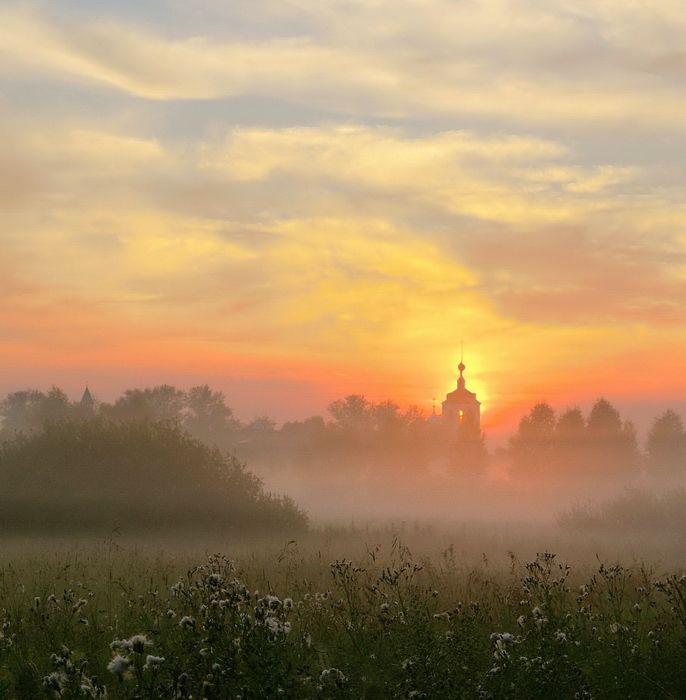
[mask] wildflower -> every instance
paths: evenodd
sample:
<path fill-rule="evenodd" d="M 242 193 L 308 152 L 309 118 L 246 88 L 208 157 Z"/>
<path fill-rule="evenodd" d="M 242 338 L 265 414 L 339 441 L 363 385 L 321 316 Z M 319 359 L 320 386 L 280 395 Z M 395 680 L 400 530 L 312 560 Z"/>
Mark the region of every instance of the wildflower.
<path fill-rule="evenodd" d="M 445 621 L 450 621 L 451 617 L 449 612 L 445 611 L 444 612 L 438 613 L 433 615 L 433 618 L 438 620 Z"/>
<path fill-rule="evenodd" d="M 111 660 L 112 661 L 108 664 L 107 669 L 121 680 L 122 680 L 129 667 L 130 663 L 128 659 L 118 655 Z"/>
<path fill-rule="evenodd" d="M 129 651 L 133 646 L 130 640 L 115 640 L 110 644 L 110 648 L 114 651 L 118 650 Z"/>
<path fill-rule="evenodd" d="M 269 608 L 277 608 L 281 603 L 280 599 L 275 596 L 268 595 L 264 597 L 264 605 Z"/>
<path fill-rule="evenodd" d="M 200 653 L 201 657 L 205 658 L 209 658 L 211 656 L 212 652 L 210 648 L 202 648 L 199 653 Z"/>
<path fill-rule="evenodd" d="M 196 623 L 195 619 L 189 616 L 185 616 L 179 621 L 178 625 L 184 629 L 195 628 Z"/>
<path fill-rule="evenodd" d="M 566 633 L 565 633 L 561 631 L 557 631 L 556 636 L 556 640 L 559 642 L 566 642 L 567 638 Z"/>
<path fill-rule="evenodd" d="M 517 624 L 521 627 L 523 627 L 525 623 L 526 619 L 527 618 L 523 615 L 521 615 L 517 620 Z"/>
<path fill-rule="evenodd" d="M 293 608 L 293 600 L 290 598 L 285 598 L 283 602 L 283 605 L 284 609 L 288 610 Z"/>
<path fill-rule="evenodd" d="M 504 633 L 500 635 L 501 639 L 507 644 L 512 642 L 514 641 L 514 637 L 512 634 L 508 633 Z"/>
<path fill-rule="evenodd" d="M 341 684 L 346 683 L 347 679 L 343 673 L 338 669 L 332 668 L 323 670 L 320 677 L 323 682 L 331 681 L 337 684 Z"/>
<path fill-rule="evenodd" d="M 158 657 L 151 655 L 146 655 L 146 667 L 155 667 L 161 665 L 165 661 L 165 657 Z"/>
<path fill-rule="evenodd" d="M 287 634 L 291 631 L 291 623 L 289 622 L 285 622 L 283 625 L 283 631 L 286 635 Z"/>
<path fill-rule="evenodd" d="M 131 647 L 134 653 L 141 654 L 144 652 L 145 645 L 151 644 L 144 635 L 136 635 L 130 638 Z"/>
<path fill-rule="evenodd" d="M 388 603 L 384 603 L 380 605 L 380 608 L 382 612 L 388 612 L 390 608 L 390 606 Z"/>
<path fill-rule="evenodd" d="M 85 625 L 83 626 L 87 626 L 89 623 L 89 621 L 87 619 L 83 618 L 79 618 L 78 621 L 79 623 Z"/>
<path fill-rule="evenodd" d="M 220 586 L 223 581 L 222 577 L 218 574 L 213 574 L 209 576 L 208 580 L 211 585 L 216 586 Z"/>
<path fill-rule="evenodd" d="M 175 611 L 172 609 L 168 609 L 166 613 L 166 616 L 171 619 L 172 617 L 173 619 L 176 615 Z"/>
<path fill-rule="evenodd" d="M 63 676 L 56 672 L 54 672 L 49 675 L 44 677 L 43 681 L 43 685 L 47 688 L 49 688 L 59 693 L 61 692 L 62 686 Z"/>
<path fill-rule="evenodd" d="M 638 612 L 642 611 L 640 610 L 642 609 L 640 604 L 636 603 L 633 607 L 634 611 Z"/>
<path fill-rule="evenodd" d="M 306 633 L 303 638 L 303 642 L 306 648 L 311 648 L 312 644 L 312 639 L 310 634 Z"/>

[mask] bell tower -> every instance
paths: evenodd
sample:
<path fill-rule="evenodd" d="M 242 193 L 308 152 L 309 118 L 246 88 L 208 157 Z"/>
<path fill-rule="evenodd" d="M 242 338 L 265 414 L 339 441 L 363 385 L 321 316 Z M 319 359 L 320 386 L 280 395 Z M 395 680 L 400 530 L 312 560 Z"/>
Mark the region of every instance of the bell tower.
<path fill-rule="evenodd" d="M 476 399 L 476 394 L 466 389 L 463 373 L 466 368 L 462 360 L 458 366 L 460 374 L 457 383 L 457 388 L 446 395 L 446 399 L 442 403 L 442 422 L 457 438 L 479 438 L 481 433 L 480 424 L 480 409 L 481 403 Z"/>

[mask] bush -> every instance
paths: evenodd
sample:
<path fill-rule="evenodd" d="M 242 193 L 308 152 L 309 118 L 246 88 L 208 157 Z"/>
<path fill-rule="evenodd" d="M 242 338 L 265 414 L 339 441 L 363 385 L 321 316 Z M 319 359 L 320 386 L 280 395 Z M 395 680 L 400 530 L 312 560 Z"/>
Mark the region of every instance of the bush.
<path fill-rule="evenodd" d="M 265 493 L 261 481 L 238 460 L 192 438 L 173 422 L 116 422 L 97 419 L 89 421 L 63 421 L 46 423 L 42 431 L 27 436 L 19 434 L 0 447 L 0 524 L 5 530 L 28 527 L 59 529 L 110 527 L 115 519 L 134 528 L 155 528 L 171 526 L 246 529 L 276 528 L 297 531 L 307 528 L 307 517 L 290 499 Z"/>

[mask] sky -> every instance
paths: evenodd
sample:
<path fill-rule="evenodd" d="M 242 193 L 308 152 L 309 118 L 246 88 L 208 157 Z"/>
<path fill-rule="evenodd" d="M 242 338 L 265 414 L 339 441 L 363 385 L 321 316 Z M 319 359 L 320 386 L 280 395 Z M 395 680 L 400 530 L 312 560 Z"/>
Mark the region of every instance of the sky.
<path fill-rule="evenodd" d="M 463 341 L 467 386 L 481 399 L 486 433 L 509 429 L 539 399 L 562 408 L 606 397 L 640 425 L 666 408 L 685 409 L 686 231 L 686 17 L 681 0 L 149 0 L 142 4 L 118 0 L 0 1 L 0 392 L 57 385 L 77 399 L 87 383 L 95 396 L 110 402 L 128 388 L 170 383 L 183 388 L 205 383 L 224 392 L 239 418 L 265 413 L 282 422 L 324 413 L 328 403 L 352 392 L 431 410 L 454 386 Z"/>

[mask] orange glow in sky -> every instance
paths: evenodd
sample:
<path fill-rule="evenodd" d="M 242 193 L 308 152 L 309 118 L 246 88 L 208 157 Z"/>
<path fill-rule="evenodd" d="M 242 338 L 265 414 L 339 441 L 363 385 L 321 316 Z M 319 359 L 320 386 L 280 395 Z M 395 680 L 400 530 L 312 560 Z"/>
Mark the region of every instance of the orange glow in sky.
<path fill-rule="evenodd" d="M 185 388 L 202 382 L 222 390 L 239 418 L 265 413 L 281 421 L 324 413 L 329 402 L 353 392 L 431 410 L 455 385 L 462 340 L 468 388 L 481 400 L 485 432 L 503 433 L 539 399 L 563 407 L 607 397 L 638 420 L 683 403 L 686 389 L 680 366 L 686 349 L 686 205 L 684 140 L 686 95 L 669 58 L 682 49 L 686 17 L 673 3 L 651 0 L 629 10 L 622 2 L 580 2 L 572 15 L 562 2 L 467 3 L 393 1 L 341 3 L 214 2 L 129 4 L 67 0 L 57 9 L 29 0 L 0 6 L 0 293 L 0 392 L 59 385 L 76 399 L 86 384 L 103 400 L 112 400 L 127 388 L 169 383 Z"/>

